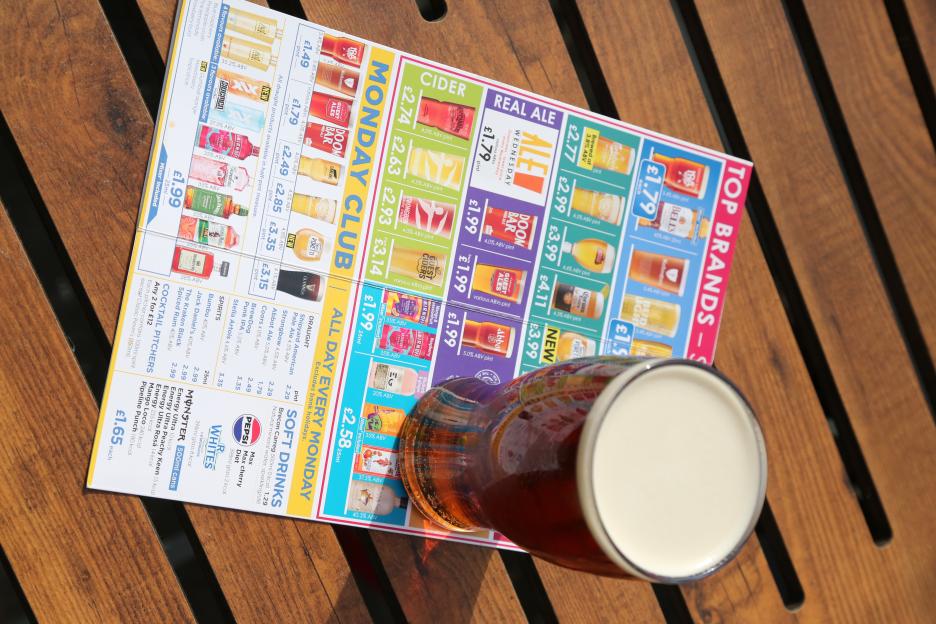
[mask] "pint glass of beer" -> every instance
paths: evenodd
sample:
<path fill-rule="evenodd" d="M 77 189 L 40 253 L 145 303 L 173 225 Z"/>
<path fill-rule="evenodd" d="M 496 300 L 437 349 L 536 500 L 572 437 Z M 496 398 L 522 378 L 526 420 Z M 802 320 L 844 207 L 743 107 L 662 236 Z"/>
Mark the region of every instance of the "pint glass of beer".
<path fill-rule="evenodd" d="M 401 477 L 412 501 L 425 516 L 452 532 L 492 528 L 531 553 L 562 566 L 610 576 L 628 576 L 665 583 L 686 582 L 711 574 L 732 558 L 750 534 L 762 508 L 766 484 L 766 455 L 761 431 L 750 407 L 738 390 L 716 370 L 690 360 L 590 357 L 548 366 L 497 388 L 473 378 L 451 379 L 422 396 L 401 432 Z"/>

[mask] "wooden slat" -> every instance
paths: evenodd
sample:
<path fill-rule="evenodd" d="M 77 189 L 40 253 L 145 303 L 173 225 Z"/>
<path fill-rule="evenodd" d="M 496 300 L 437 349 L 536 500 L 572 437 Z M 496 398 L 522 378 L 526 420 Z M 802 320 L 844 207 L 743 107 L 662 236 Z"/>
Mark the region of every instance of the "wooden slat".
<path fill-rule="evenodd" d="M 34 613 L 39 621 L 191 621 L 195 620 L 141 502 L 134 498 L 84 491 L 88 446 L 94 434 L 97 412 L 96 405 L 4 209 L 0 205 L 0 253 L 4 266 L 0 279 L 0 387 L 0 419 L 6 438 L 0 450 L 0 467 L 5 477 L 0 493 L 0 541 Z"/>
<path fill-rule="evenodd" d="M 903 0 L 905 4 L 930 77 L 931 82 L 936 83 L 936 3 L 931 0 Z"/>
<path fill-rule="evenodd" d="M 894 530 L 894 542 L 871 557 L 890 572 L 877 574 L 880 584 L 893 579 L 888 602 L 881 601 L 882 591 L 856 599 L 853 589 L 851 609 L 859 602 L 891 608 L 891 617 L 922 618 L 936 606 L 936 544 L 932 540 L 933 515 L 931 501 L 936 499 L 936 431 L 896 325 L 833 150 L 781 6 L 768 0 L 728 4 L 701 0 L 699 10 L 748 145 L 761 174 L 764 189 L 848 413 Z M 852 33 L 853 46 L 870 45 Z M 919 166 L 911 157 L 905 157 L 905 167 Z M 887 124 L 888 120 L 879 116 L 876 123 Z"/>
<path fill-rule="evenodd" d="M 115 326 L 153 126 L 97 1 L 78 0 L 57 6 L 50 1 L 3 4 L 0 25 L 12 33 L 5 41 L 0 76 L 18 88 L 0 90 L 0 105 L 97 314 L 109 334 Z M 369 619 L 337 540 L 329 527 L 187 505 L 188 513 L 235 616 L 245 622 L 295 618 L 311 611 L 323 619 L 330 613 L 344 621 L 365 621 Z M 257 596 L 277 596 L 277 600 L 257 600 Z M 36 45 L 36 41 L 51 41 L 56 45 Z M 86 455 L 77 463 L 84 467 Z"/>
<path fill-rule="evenodd" d="M 377 19 L 372 4 L 359 0 L 339 4 L 322 0 L 302 0 L 307 16 L 319 23 L 432 59 L 581 106 L 585 105 L 584 97 L 552 14 L 548 2 L 471 1 L 448 4 L 448 12 L 442 21 L 430 23 L 421 18 L 412 0 L 395 0 L 383 3 Z M 439 614 L 428 605 L 446 605 L 459 609 L 462 577 L 477 578 L 485 571 L 489 579 L 482 584 L 473 608 L 516 613 L 515 598 L 499 557 L 493 559 L 483 550 L 440 544 L 431 552 L 442 561 L 454 563 L 425 568 L 419 591 L 391 577 L 407 616 L 418 621 L 433 621 Z M 661 615 L 649 585 L 596 578 L 536 562 L 555 611 L 566 621 L 598 620 L 613 621 L 628 613 L 633 621 L 661 621 Z M 399 547 L 404 543 L 398 537 L 374 533 L 374 540 L 387 568 L 404 559 L 408 566 L 418 565 L 409 549 Z M 573 606 L 587 602 L 590 610 L 576 612 Z M 483 620 L 482 611 L 473 615 Z M 409 595 L 420 596 L 415 601 Z"/>
<path fill-rule="evenodd" d="M 877 0 L 854 0 L 845 3 L 807 0 L 805 5 L 864 173 L 930 353 L 936 355 L 936 278 L 932 275 L 936 262 L 936 209 L 936 155 L 884 6 Z"/>
<path fill-rule="evenodd" d="M 164 62 L 166 61 L 172 33 L 178 0 L 136 0 L 149 30 Z"/>

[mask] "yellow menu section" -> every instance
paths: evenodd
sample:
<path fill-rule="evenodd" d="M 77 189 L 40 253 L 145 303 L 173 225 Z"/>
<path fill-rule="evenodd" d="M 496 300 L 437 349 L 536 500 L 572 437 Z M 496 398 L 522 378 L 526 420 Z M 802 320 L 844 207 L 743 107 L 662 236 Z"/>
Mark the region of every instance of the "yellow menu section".
<path fill-rule="evenodd" d="M 332 409 L 333 390 L 336 375 L 340 374 L 338 357 L 342 338 L 346 329 L 355 267 L 362 233 L 367 198 L 376 167 L 374 157 L 387 100 L 394 53 L 373 46 L 368 66 L 364 72 L 363 95 L 353 140 L 348 176 L 344 191 L 334 248 L 324 300 L 323 313 L 300 433 L 297 457 L 293 472 L 287 511 L 293 515 L 311 517 L 321 459 L 325 451 L 325 426 Z"/>

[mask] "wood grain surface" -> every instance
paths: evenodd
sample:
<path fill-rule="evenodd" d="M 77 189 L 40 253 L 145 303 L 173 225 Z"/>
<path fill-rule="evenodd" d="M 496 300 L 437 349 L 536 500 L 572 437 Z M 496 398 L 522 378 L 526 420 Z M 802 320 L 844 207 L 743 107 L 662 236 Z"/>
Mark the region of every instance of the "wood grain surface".
<path fill-rule="evenodd" d="M 936 83 L 936 3 L 931 0 L 903 0 L 910 18 L 916 38 L 919 44 L 924 61 L 927 67 L 931 82 Z"/>
<path fill-rule="evenodd" d="M 936 263 L 936 212 L 936 154 L 884 6 L 876 0 L 858 0 L 842 3 L 807 0 L 805 5 L 826 66 L 891 248 L 923 333 L 930 354 L 936 354 L 936 277 L 932 274 Z"/>
<path fill-rule="evenodd" d="M 0 64 L 0 74 L 19 88 L 1 90 L 0 106 L 107 335 L 111 335 L 116 323 L 153 127 L 151 120 L 97 2 L 88 0 L 59 3 L 42 1 L 4 4 L 0 16 L 0 25 L 17 34 L 5 42 L 11 62 Z M 328 526 L 233 512 L 191 505 L 186 509 L 232 610 L 240 622 L 301 619 L 311 610 L 320 618 L 334 617 L 351 622 L 370 620 L 333 530 Z M 36 38 L 55 38 L 59 46 L 36 46 Z M 60 75 L 60 80 L 47 80 L 47 75 Z M 282 592 L 284 580 L 293 591 Z M 257 600 L 257 594 L 278 599 Z M 90 445 L 90 435 L 79 438 Z M 78 463 L 85 468 L 86 456 Z"/>
<path fill-rule="evenodd" d="M 97 422 L 97 407 L 5 211 L 0 204 L 0 255 L 4 267 L 0 278 L 0 378 L 0 419 L 6 438 L 0 449 L 0 467 L 5 477 L 0 493 L 0 542 L 35 616 L 41 622 L 195 621 L 141 502 L 136 498 L 84 490 L 89 448 Z"/>

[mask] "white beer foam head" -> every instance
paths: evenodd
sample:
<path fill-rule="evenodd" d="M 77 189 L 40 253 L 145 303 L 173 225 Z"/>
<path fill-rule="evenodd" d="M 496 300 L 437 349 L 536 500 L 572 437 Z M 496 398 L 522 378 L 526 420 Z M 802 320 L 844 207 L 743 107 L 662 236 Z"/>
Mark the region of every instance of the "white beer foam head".
<path fill-rule="evenodd" d="M 641 578 L 671 582 L 690 580 L 711 572 L 736 553 L 752 530 L 763 504 L 766 484 L 766 457 L 762 435 L 750 407 L 732 385 L 710 370 L 686 361 L 654 361 L 638 366 L 614 379 L 597 399 L 584 428 L 578 456 L 578 478 L 580 498 L 590 530 L 606 555 L 623 569 Z"/>

